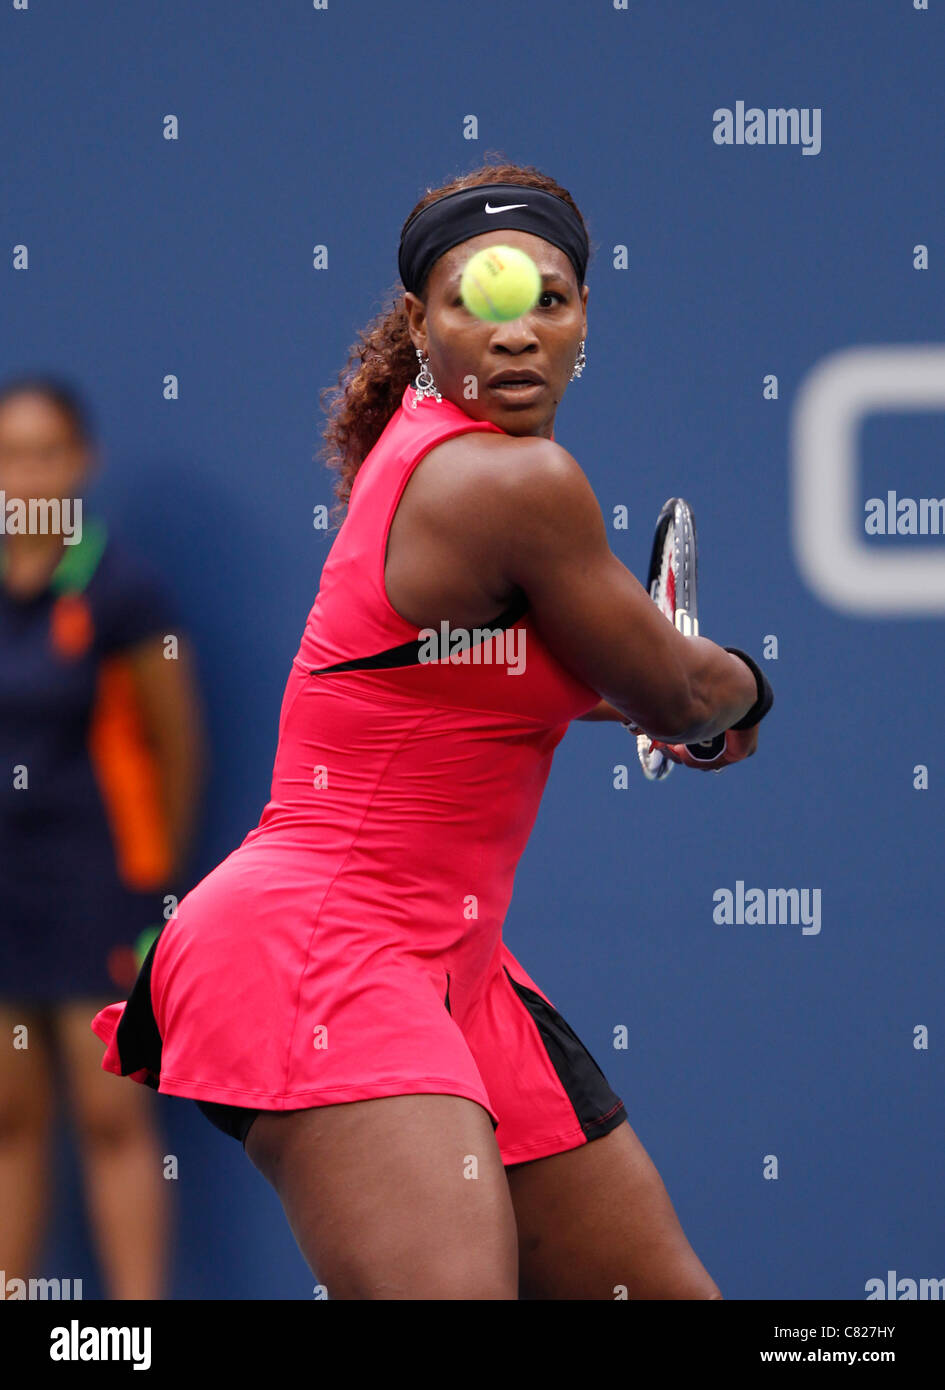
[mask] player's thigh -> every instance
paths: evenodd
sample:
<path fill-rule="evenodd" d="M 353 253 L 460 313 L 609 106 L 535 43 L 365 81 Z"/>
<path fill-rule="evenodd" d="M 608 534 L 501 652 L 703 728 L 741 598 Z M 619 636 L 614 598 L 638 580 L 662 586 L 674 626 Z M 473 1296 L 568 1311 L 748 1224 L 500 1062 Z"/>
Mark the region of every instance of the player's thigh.
<path fill-rule="evenodd" d="M 507 1183 L 489 1114 L 475 1102 L 453 1095 L 424 1094 L 387 1097 L 287 1112 L 261 1112 L 246 1135 L 245 1152 L 278 1192 L 298 1246 L 330 1299 L 515 1299 L 517 1295 L 517 1232 Z"/>
<path fill-rule="evenodd" d="M 52 1070 L 47 1021 L 37 1009 L 3 1000 L 0 1004 L 0 1142 L 6 1142 L 30 1131 L 41 1131 L 49 1122 L 53 1100 Z"/>
<path fill-rule="evenodd" d="M 141 1129 L 153 1125 L 152 1095 L 147 1087 L 116 1076 L 102 1067 L 104 1045 L 91 1028 L 91 1020 L 104 1005 L 99 999 L 64 1002 L 56 1008 L 53 1017 L 57 1046 L 66 1082 L 70 1112 L 83 1138 L 111 1144 L 140 1133 Z"/>
<path fill-rule="evenodd" d="M 511 1166 L 506 1170 L 519 1233 L 521 1297 L 544 1299 L 715 1299 L 722 1296 L 687 1240 L 658 1171 L 628 1122 L 581 1147 L 535 1161 Z"/>

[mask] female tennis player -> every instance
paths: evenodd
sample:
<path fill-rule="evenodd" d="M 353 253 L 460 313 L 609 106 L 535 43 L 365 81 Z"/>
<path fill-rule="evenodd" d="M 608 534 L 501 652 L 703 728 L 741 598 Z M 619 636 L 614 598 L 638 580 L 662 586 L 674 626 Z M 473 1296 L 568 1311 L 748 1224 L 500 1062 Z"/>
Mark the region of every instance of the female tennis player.
<path fill-rule="evenodd" d="M 425 195 L 405 223 L 398 256 L 402 290 L 355 345 L 328 416 L 327 455 L 346 514 L 327 558 L 283 701 L 270 801 L 242 844 L 188 894 L 152 949 L 128 1002 L 103 1009 L 91 1025 L 107 1046 L 102 1066 L 175 1095 L 192 1097 L 275 1187 L 301 1251 L 331 1299 L 710 1299 L 722 1296 L 685 1237 L 661 1180 L 601 1070 L 545 994 L 502 942 L 502 924 L 556 747 L 573 718 L 631 720 L 686 760 L 683 746 L 752 720 L 765 694 L 749 664 L 706 639 L 681 637 L 609 548 L 600 509 L 578 462 L 552 439 L 556 408 L 585 359 L 588 239 L 584 221 L 569 193 L 533 167 L 489 164 Z M 500 236 L 535 259 L 544 289 L 534 309 L 512 323 L 486 324 L 466 311 L 457 288 L 465 261 Z M 758 728 L 732 733 L 720 764 L 752 753 Z M 451 642 L 430 660 L 429 631 L 447 623 Z"/>

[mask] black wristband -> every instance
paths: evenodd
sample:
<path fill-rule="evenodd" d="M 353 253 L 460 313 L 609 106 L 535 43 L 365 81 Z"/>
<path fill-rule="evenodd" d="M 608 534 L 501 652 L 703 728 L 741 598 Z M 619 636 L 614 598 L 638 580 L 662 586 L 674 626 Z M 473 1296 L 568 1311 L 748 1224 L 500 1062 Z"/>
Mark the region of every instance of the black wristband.
<path fill-rule="evenodd" d="M 726 651 L 739 657 L 748 665 L 756 680 L 757 696 L 755 703 L 739 721 L 730 727 L 735 730 L 746 730 L 757 725 L 773 706 L 774 697 L 772 688 L 764 674 L 750 656 L 739 649 L 726 646 Z"/>

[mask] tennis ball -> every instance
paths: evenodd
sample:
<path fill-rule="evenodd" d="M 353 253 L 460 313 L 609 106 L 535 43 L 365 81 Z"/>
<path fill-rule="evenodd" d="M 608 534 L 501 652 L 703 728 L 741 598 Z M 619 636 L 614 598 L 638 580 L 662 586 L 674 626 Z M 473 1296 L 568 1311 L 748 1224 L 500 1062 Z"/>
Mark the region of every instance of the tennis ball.
<path fill-rule="evenodd" d="M 511 321 L 529 311 L 536 304 L 541 292 L 541 278 L 535 262 L 524 252 L 511 246 L 493 245 L 479 251 L 466 262 L 461 279 L 460 292 L 466 308 L 479 319 L 492 322 Z"/>

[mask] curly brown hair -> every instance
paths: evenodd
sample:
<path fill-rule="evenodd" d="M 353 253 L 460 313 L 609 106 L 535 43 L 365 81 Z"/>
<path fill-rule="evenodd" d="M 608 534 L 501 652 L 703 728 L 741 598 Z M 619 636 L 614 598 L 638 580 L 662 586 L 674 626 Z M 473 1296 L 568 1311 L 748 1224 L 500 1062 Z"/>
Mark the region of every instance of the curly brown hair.
<path fill-rule="evenodd" d="M 414 347 L 409 333 L 403 286 L 398 279 L 385 297 L 391 300 L 359 333 L 357 341 L 350 347 L 346 364 L 339 373 L 336 386 L 325 388 L 320 394 L 320 402 L 328 417 L 322 432 L 323 443 L 318 453 L 327 468 L 337 473 L 333 519 L 340 522 L 346 510 L 355 475 L 401 402 L 404 390 L 419 370 Z M 486 155 L 486 164 L 426 192 L 411 211 L 410 216 L 445 195 L 461 189 L 494 182 L 510 182 L 545 190 L 563 199 L 584 220 L 571 194 L 550 177 L 533 166 L 508 163 L 502 154 Z"/>

